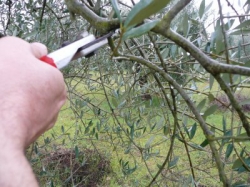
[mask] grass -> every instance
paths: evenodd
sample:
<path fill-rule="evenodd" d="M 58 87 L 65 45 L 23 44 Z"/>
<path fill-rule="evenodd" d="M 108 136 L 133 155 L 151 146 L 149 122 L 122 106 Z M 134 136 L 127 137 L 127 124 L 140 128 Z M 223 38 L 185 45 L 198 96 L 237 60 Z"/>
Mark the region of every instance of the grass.
<path fill-rule="evenodd" d="M 113 116 L 103 93 L 97 83 L 92 85 L 91 91 L 82 83 L 76 86 L 77 93 L 85 97 L 80 98 L 72 94 L 70 95 L 72 104 L 68 101 L 62 109 L 57 122 L 54 128 L 47 132 L 38 140 L 38 148 L 49 152 L 63 147 L 75 151 L 76 145 L 82 152 L 86 149 L 98 150 L 102 154 L 109 159 L 112 170 L 113 171 L 102 179 L 101 186 L 147 186 L 152 178 L 156 173 L 166 157 L 170 146 L 170 139 L 169 134 L 164 131 L 164 126 L 173 131 L 173 118 L 169 115 L 169 111 L 163 103 L 162 98 L 157 95 L 152 97 L 152 101 L 144 101 L 139 98 L 126 99 L 126 103 L 119 107 L 126 98 L 130 98 L 134 93 L 130 95 L 122 96 L 122 90 L 119 97 L 114 96 L 111 89 L 108 89 L 109 97 L 111 105 L 115 108 Z M 176 186 L 177 184 L 183 186 L 190 185 L 191 178 L 191 172 L 188 157 L 183 143 L 176 138 L 174 146 L 174 150 L 171 159 L 178 158 L 178 162 L 176 166 L 164 169 L 162 172 L 165 177 L 160 177 L 159 183 L 162 187 L 167 180 L 167 186 Z M 219 179 L 217 170 L 211 154 L 208 147 L 203 148 L 207 151 L 201 151 L 188 147 L 195 172 L 196 179 L 203 185 L 208 186 L 223 186 Z M 222 130 L 222 116 L 226 117 L 228 125 L 227 128 L 230 129 L 230 114 L 218 111 L 212 115 L 207 117 L 206 122 L 210 125 Z M 198 125 L 195 136 L 192 140 L 188 140 L 187 134 L 185 137 L 187 142 L 199 145 L 206 139 Z M 187 127 L 190 127 L 196 122 L 192 119 L 185 120 L 180 113 L 180 124 L 185 123 Z M 238 175 L 234 172 L 235 180 L 247 180 L 247 174 Z M 192 97 L 198 103 L 205 97 L 197 94 Z M 207 86 L 206 83 L 198 83 L 199 90 L 204 91 Z M 229 177 L 231 174 L 231 168 L 232 164 L 228 164 L 226 169 Z M 216 94 L 218 89 L 218 85 L 214 85 L 211 92 Z M 238 126 L 238 119 L 235 118 L 234 126 Z M 111 83 L 115 91 L 116 84 Z M 134 129 L 133 138 L 130 132 Z M 71 86 L 75 86 L 77 82 L 73 82 Z M 132 171 L 136 164 L 136 171 Z M 78 98 L 82 104 L 77 103 Z M 137 146 L 144 149 L 140 151 Z M 208 101 L 205 107 L 209 107 Z M 132 144 L 130 139 L 136 143 Z M 148 145 L 151 149 L 146 149 Z M 224 145 L 223 153 L 226 149 Z M 228 161 L 232 160 L 233 155 Z M 215 135 L 221 135 L 221 133 Z"/>

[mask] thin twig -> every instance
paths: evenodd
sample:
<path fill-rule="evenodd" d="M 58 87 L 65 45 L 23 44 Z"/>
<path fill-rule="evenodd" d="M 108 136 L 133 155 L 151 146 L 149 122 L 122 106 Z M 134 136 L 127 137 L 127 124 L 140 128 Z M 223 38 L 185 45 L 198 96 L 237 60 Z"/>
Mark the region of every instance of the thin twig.
<path fill-rule="evenodd" d="M 43 0 L 42 13 L 41 11 L 40 22 L 40 28 L 42 26 L 43 16 L 45 11 L 46 1 L 48 0 Z"/>

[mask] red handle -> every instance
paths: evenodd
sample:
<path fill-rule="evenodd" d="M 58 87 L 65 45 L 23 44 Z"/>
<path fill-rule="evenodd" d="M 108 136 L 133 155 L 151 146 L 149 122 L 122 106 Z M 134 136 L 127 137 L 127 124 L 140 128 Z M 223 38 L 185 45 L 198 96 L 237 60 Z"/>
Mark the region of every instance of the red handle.
<path fill-rule="evenodd" d="M 57 67 L 53 59 L 47 56 L 44 56 L 40 58 L 40 60 L 56 68 L 57 68 Z"/>

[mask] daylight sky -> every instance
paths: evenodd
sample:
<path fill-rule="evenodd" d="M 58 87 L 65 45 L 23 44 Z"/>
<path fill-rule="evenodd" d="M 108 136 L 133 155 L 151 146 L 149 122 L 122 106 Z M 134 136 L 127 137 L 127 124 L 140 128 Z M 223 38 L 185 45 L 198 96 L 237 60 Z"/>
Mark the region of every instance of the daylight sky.
<path fill-rule="evenodd" d="M 213 21 L 218 19 L 219 15 L 218 1 L 216 0 L 206 0 L 206 5 L 210 4 L 212 1 L 211 14 L 209 18 L 207 24 L 212 26 L 209 27 L 214 27 L 213 24 L 212 25 L 210 24 L 212 23 L 216 23 Z M 244 10 L 243 7 L 246 1 L 247 0 L 231 0 L 229 1 L 234 8 L 238 13 L 238 14 L 242 15 L 244 14 Z M 236 14 L 233 9 L 229 6 L 228 7 L 228 3 L 224 0 L 221 0 L 222 8 L 222 12 L 224 16 L 232 16 L 236 15 Z M 235 18 L 235 21 L 233 26 L 231 27 L 233 28 L 240 23 L 238 18 Z M 198 9 L 200 4 L 201 0 L 195 0 L 197 7 Z M 226 22 L 227 22 L 228 18 L 227 18 L 223 21 Z M 211 31 L 211 28 L 209 28 L 210 29 Z"/>

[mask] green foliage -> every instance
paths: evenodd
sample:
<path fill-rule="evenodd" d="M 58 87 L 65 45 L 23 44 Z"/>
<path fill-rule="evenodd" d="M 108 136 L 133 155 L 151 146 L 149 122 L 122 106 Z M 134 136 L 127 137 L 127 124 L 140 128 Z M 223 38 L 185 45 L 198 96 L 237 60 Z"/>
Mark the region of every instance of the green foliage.
<path fill-rule="evenodd" d="M 129 28 L 134 26 L 139 23 L 140 23 L 145 19 L 161 10 L 163 8 L 168 4 L 169 4 L 170 0 L 143 0 L 145 1 L 141 1 L 135 5 L 131 11 L 129 13 L 124 24 L 125 29 L 126 28 Z"/>
<path fill-rule="evenodd" d="M 172 168 L 176 167 L 177 163 L 179 159 L 179 157 L 174 157 L 174 159 L 169 162 L 168 167 L 168 168 Z"/>
<path fill-rule="evenodd" d="M 30 154 L 30 160 L 42 185 L 47 183 L 51 186 L 72 185 L 72 178 L 75 187 L 81 180 L 85 186 L 90 181 L 96 181 L 101 186 L 147 186 L 152 182 L 152 186 L 222 186 L 218 172 L 218 160 L 222 163 L 222 170 L 232 186 L 247 185 L 249 173 L 249 137 L 245 131 L 246 122 L 241 118 L 244 114 L 248 121 L 249 89 L 249 77 L 238 74 L 221 73 L 218 65 L 216 76 L 211 74 L 193 54 L 195 53 L 217 62 L 229 66 L 234 64 L 236 68 L 243 67 L 249 67 L 249 39 L 248 16 L 238 23 L 238 17 L 224 18 L 223 24 L 218 14 L 212 25 L 210 17 L 213 6 L 204 0 L 199 2 L 198 7 L 192 2 L 176 15 L 170 26 L 176 38 L 157 33 L 157 28 L 153 32 L 148 32 L 163 25 L 161 21 L 169 10 L 175 11 L 173 8 L 176 3 L 185 1 L 142 0 L 131 8 L 120 3 L 116 0 L 102 1 L 99 12 L 104 12 L 110 16 L 114 10 L 118 19 L 107 18 L 103 15 L 109 23 L 97 22 L 104 26 L 110 24 L 114 29 L 116 20 L 122 32 L 110 39 L 110 46 L 104 46 L 93 57 L 79 59 L 63 70 L 69 100 L 62 110 L 55 127 L 38 140 Z M 47 0 L 46 6 L 42 9 L 42 1 L 15 1 L 11 6 L 11 16 L 8 17 L 9 4 L 0 4 L 1 20 L 8 19 L 10 24 L 1 21 L 1 33 L 18 36 L 30 42 L 37 41 L 44 43 L 48 46 L 49 51 L 59 48 L 63 41 L 74 41 L 79 33 L 84 30 L 97 35 L 104 30 L 97 30 L 93 23 L 76 15 L 74 22 L 70 18 L 70 11 L 62 1 L 53 0 Z M 89 175 L 82 180 L 73 166 L 78 165 L 80 175 L 87 171 Z M 95 10 L 95 1 L 84 1 L 91 10 Z M 62 166 L 59 157 L 74 163 Z M 105 160 L 104 167 L 100 169 L 99 164 Z M 245 1 L 245 6 L 249 6 L 249 1 Z M 110 173 L 109 165 L 115 174 Z M 194 52 L 189 52 L 191 45 Z M 234 100 L 240 107 L 235 107 Z M 147 60 L 148 64 L 140 62 Z M 203 130 L 203 124 L 208 130 Z M 231 91 L 232 97 L 227 96 Z M 212 142 L 216 149 L 212 149 Z M 177 37 L 179 42 L 174 42 Z M 218 77 L 223 80 L 218 82 Z M 199 121 L 204 119 L 204 124 Z M 237 113 L 241 110 L 242 114 Z"/>
<path fill-rule="evenodd" d="M 232 143 L 228 144 L 225 154 L 227 160 L 228 159 L 232 152 L 234 147 Z"/>
<path fill-rule="evenodd" d="M 120 8 L 119 7 L 117 0 L 110 0 L 114 10 L 120 22 L 121 22 Z"/>
<path fill-rule="evenodd" d="M 205 0 L 202 0 L 200 5 L 199 12 L 199 16 L 201 20 L 203 16 L 205 11 Z"/>
<path fill-rule="evenodd" d="M 155 25 L 159 23 L 159 20 L 157 20 L 147 23 L 144 24 L 140 26 L 129 30 L 130 31 L 125 32 L 123 36 L 123 40 L 127 40 L 126 39 L 140 36 L 146 33 L 147 32 L 149 32 L 153 27 L 154 29 Z"/>
<path fill-rule="evenodd" d="M 217 105 L 213 105 L 207 109 L 204 113 L 203 117 L 206 118 L 208 116 L 213 114 L 217 109 L 218 108 Z"/>
<path fill-rule="evenodd" d="M 195 124 L 189 129 L 190 132 L 189 137 L 191 140 L 194 136 L 196 132 L 197 128 L 197 123 L 193 123 Z"/>

